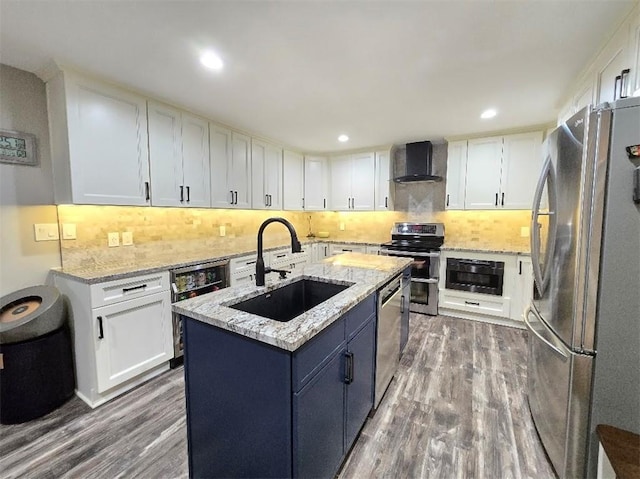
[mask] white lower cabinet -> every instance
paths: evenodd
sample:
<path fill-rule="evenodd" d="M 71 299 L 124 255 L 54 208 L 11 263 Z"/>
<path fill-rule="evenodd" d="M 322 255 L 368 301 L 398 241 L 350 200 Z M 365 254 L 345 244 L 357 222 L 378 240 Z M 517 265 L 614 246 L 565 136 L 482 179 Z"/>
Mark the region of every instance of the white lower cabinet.
<path fill-rule="evenodd" d="M 151 295 L 99 308 L 93 309 L 94 319 L 94 335 L 96 356 L 97 390 L 102 393 L 158 365 L 169 361 L 173 356 L 172 348 L 166 346 L 172 344 L 170 300 L 165 291 Z"/>
<path fill-rule="evenodd" d="M 368 254 L 379 255 L 380 248 L 379 246 L 367 245 L 366 247 L 366 251 L 364 251 Z"/>
<path fill-rule="evenodd" d="M 234 286 L 246 283 L 255 282 L 257 255 L 254 254 L 238 257 L 230 259 L 230 286 Z M 262 256 L 266 266 L 268 258 L 268 254 Z"/>
<path fill-rule="evenodd" d="M 353 244 L 343 243 L 345 244 L 337 243 L 331 243 L 329 246 L 329 255 L 332 256 L 344 253 L 353 252 L 362 253 L 366 253 L 366 246 L 359 244 Z"/>
<path fill-rule="evenodd" d="M 169 360 L 173 358 L 171 303 L 169 287 L 169 273 L 167 271 L 90 285 L 71 278 L 56 276 L 55 285 L 68 299 L 73 337 L 74 355 L 77 383 L 76 394 L 90 406 L 95 407 L 127 391 L 169 368 Z"/>

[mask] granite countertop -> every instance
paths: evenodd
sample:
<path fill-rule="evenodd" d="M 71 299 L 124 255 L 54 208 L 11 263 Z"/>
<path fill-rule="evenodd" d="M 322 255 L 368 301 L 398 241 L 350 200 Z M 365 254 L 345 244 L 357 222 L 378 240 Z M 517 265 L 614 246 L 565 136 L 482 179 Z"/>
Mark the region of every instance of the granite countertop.
<path fill-rule="evenodd" d="M 296 350 L 328 326 L 411 264 L 411 260 L 405 258 L 370 255 L 358 253 L 344 253 L 304 267 L 285 280 L 269 279 L 266 286 L 259 287 L 245 284 L 220 290 L 176 303 L 172 307 L 173 311 L 211 325 L 290 351 Z M 230 308 L 229 306 L 293 282 L 301 278 L 310 279 L 351 286 L 324 302 L 288 322 L 280 322 Z"/>
<path fill-rule="evenodd" d="M 441 246 L 441 250 L 446 251 L 457 251 L 466 252 L 483 253 L 506 254 L 514 254 L 525 255 L 530 256 L 530 250 L 506 249 L 502 249 L 484 248 L 476 247 L 445 245 Z"/>
<path fill-rule="evenodd" d="M 210 262 L 234 258 L 256 253 L 256 249 L 240 249 L 230 241 L 230 246 L 225 248 L 218 248 L 210 253 L 193 254 L 189 256 L 182 256 L 178 261 L 174 252 L 170 256 L 153 258 L 148 260 L 139 261 L 134 264 L 119 265 L 107 264 L 96 264 L 88 267 L 68 268 L 55 268 L 51 270 L 53 274 L 74 279 L 87 284 L 91 284 L 122 279 L 139 275 L 148 274 Z M 354 244 L 352 245 L 377 246 L 381 243 L 358 242 L 321 238 L 301 238 L 302 245 L 309 245 L 315 243 Z M 290 242 L 279 246 L 264 248 L 265 252 L 278 250 L 284 248 L 290 248 Z"/>

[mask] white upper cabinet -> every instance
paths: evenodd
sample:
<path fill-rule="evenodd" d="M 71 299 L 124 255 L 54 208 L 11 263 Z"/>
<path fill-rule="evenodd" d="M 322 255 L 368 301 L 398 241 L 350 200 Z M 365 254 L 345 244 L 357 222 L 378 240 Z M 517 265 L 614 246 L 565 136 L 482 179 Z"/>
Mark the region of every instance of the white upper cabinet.
<path fill-rule="evenodd" d="M 371 152 L 362 153 L 332 157 L 330 165 L 331 175 L 331 209 L 336 210 L 368 211 L 374 210 L 375 202 L 375 154 Z"/>
<path fill-rule="evenodd" d="M 596 77 L 595 81 L 596 89 L 595 103 L 610 102 L 621 97 L 621 78 L 617 80 L 616 77 L 621 76 L 622 71 L 630 67 L 629 60 L 628 40 L 629 36 L 628 27 L 619 29 L 598 56 L 594 65 Z"/>
<path fill-rule="evenodd" d="M 384 150 L 375 152 L 375 210 L 393 210 L 392 199 L 390 193 L 390 182 L 391 178 L 390 167 L 390 150 Z"/>
<path fill-rule="evenodd" d="M 503 137 L 492 137 L 490 138 L 468 140 L 468 153 L 466 175 L 465 204 L 465 209 L 494 209 L 498 207 L 500 191 Z"/>
<path fill-rule="evenodd" d="M 465 205 L 466 170 L 467 162 L 467 141 L 461 141 L 449 142 L 448 149 L 445 209 L 460 210 L 464 209 Z"/>
<path fill-rule="evenodd" d="M 314 211 L 326 210 L 328 206 L 329 180 L 329 172 L 328 159 L 325 157 L 309 156 L 305 156 L 304 161 L 304 210 Z"/>
<path fill-rule="evenodd" d="M 466 154 L 466 175 L 462 176 L 461 170 L 464 170 L 464 142 L 452 142 L 449 147 L 447 182 L 447 200 L 449 209 L 461 209 L 459 205 L 464 204 L 464 209 L 531 209 L 536 184 L 543 162 L 541 149 L 542 143 L 542 131 L 503 136 L 468 140 Z"/>
<path fill-rule="evenodd" d="M 631 68 L 629 86 L 627 93 L 630 96 L 640 96 L 640 3 L 636 8 L 635 13 L 631 17 L 629 28 L 629 39 L 630 69 Z"/>
<path fill-rule="evenodd" d="M 282 209 L 282 149 L 260 140 L 253 139 L 251 145 L 252 191 L 252 205 L 253 209 L 274 209 L 278 210 Z"/>
<path fill-rule="evenodd" d="M 65 71 L 61 72 L 47 83 L 47 90 L 55 198 L 56 203 L 119 205 L 150 205 L 150 196 L 146 102 L 144 98 L 121 89 Z"/>
<path fill-rule="evenodd" d="M 541 171 L 543 163 L 541 148 L 542 144 L 542 131 L 522 134 L 504 136 L 501 184 L 501 191 L 500 206 L 506 209 L 531 209 L 537 181 Z"/>
<path fill-rule="evenodd" d="M 151 172 L 151 201 L 154 206 L 180 206 L 209 207 L 211 203 L 209 177 L 209 134 L 207 121 L 161 104 L 149 101 L 148 106 L 149 128 L 149 153 Z"/>
<path fill-rule="evenodd" d="M 210 154 L 211 166 L 210 170 L 211 186 L 211 206 L 221 208 L 240 208 L 247 209 L 251 207 L 251 163 L 250 148 L 251 142 L 250 137 L 235 132 L 210 122 Z"/>
<path fill-rule="evenodd" d="M 304 159 L 302 155 L 294 152 L 285 150 L 283 154 L 283 210 L 304 210 Z"/>

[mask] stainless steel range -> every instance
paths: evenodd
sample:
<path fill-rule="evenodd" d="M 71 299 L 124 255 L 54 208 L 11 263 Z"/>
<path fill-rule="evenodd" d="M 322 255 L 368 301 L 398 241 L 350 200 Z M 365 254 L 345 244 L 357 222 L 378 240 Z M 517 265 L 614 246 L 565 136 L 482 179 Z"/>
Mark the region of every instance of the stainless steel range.
<path fill-rule="evenodd" d="M 393 240 L 380 246 L 380 254 L 384 255 L 406 257 L 413 258 L 411 284 L 410 311 L 432 315 L 438 315 L 438 290 L 440 255 L 440 248 L 444 241 L 444 225 L 440 223 L 395 223 L 391 232 Z"/>

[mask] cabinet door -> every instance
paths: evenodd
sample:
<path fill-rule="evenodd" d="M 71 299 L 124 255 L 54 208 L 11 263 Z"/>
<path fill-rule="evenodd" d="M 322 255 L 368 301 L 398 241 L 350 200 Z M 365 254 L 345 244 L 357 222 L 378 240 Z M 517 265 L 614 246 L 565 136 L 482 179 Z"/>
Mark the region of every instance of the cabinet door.
<path fill-rule="evenodd" d="M 210 174 L 211 196 L 211 206 L 221 208 L 230 208 L 234 198 L 231 185 L 230 171 L 232 156 L 232 152 L 231 131 L 227 129 L 214 124 L 210 124 Z"/>
<path fill-rule="evenodd" d="M 467 141 L 449 142 L 448 147 L 447 172 L 446 181 L 446 194 L 445 205 L 446 209 L 459 210 L 464 209 L 465 205 L 466 170 L 467 160 Z"/>
<path fill-rule="evenodd" d="M 211 207 L 210 177 L 209 131 L 207 121 L 201 118 L 182 113 L 182 155 L 184 176 L 183 205 L 194 207 Z"/>
<path fill-rule="evenodd" d="M 263 141 L 252 139 L 251 144 L 251 160 L 252 196 L 252 209 L 266 209 L 268 204 L 267 195 L 265 189 L 265 168 L 267 152 L 267 144 Z"/>
<path fill-rule="evenodd" d="M 390 152 L 387 150 L 383 151 L 379 151 L 375 153 L 375 210 L 393 210 L 392 199 L 390 195 Z"/>
<path fill-rule="evenodd" d="M 251 140 L 249 136 L 243 135 L 232 131 L 232 159 L 230 175 L 231 181 L 231 185 L 236 197 L 233 206 L 237 208 L 250 209 L 251 207 Z"/>
<path fill-rule="evenodd" d="M 375 350 L 375 341 L 376 323 L 372 316 L 368 324 L 347 344 L 348 356 L 345 360 L 353 362 L 350 373 L 351 381 L 346 388 L 346 414 L 345 437 L 345 451 L 348 451 L 355 440 L 367 417 L 373 405 Z"/>
<path fill-rule="evenodd" d="M 502 155 L 502 137 L 493 137 L 489 138 L 468 140 L 468 151 L 466 175 L 465 202 L 465 209 L 494 209 L 498 207 L 498 202 L 500 186 Z"/>
<path fill-rule="evenodd" d="M 297 153 L 285 150 L 283 156 L 283 210 L 303 210 L 304 206 L 304 161 L 303 156 Z"/>
<path fill-rule="evenodd" d="M 164 105 L 153 102 L 148 102 L 148 117 L 149 151 L 151 187 L 151 203 L 155 206 L 180 206 L 180 188 L 183 184 L 181 132 L 181 116 L 179 111 Z"/>
<path fill-rule="evenodd" d="M 328 160 L 324 157 L 315 157 L 305 156 L 304 161 L 304 209 L 312 211 L 327 209 L 328 186 Z"/>
<path fill-rule="evenodd" d="M 331 157 L 330 162 L 330 202 L 332 210 L 351 210 L 351 192 L 352 164 L 350 155 Z"/>
<path fill-rule="evenodd" d="M 525 309 L 531 302 L 533 298 L 533 270 L 530 256 L 519 256 L 517 258 L 517 274 L 515 284 L 514 299 L 511 305 L 510 318 L 519 321 L 523 321 L 523 314 Z"/>
<path fill-rule="evenodd" d="M 609 41 L 605 47 L 595 60 L 596 80 L 596 104 L 604 102 L 610 102 L 620 97 L 620 85 L 618 85 L 618 89 L 615 93 L 615 80 L 616 76 L 620 75 L 622 70 L 630 67 L 628 47 L 628 29 L 623 27 L 619 29 Z"/>
<path fill-rule="evenodd" d="M 351 164 L 351 209 L 358 211 L 373 211 L 375 204 L 375 156 L 373 152 L 356 154 L 352 155 Z"/>
<path fill-rule="evenodd" d="M 267 208 L 277 210 L 282 210 L 282 173 L 283 153 L 281 148 L 268 144 L 267 146 L 265 162 L 265 192 L 268 196 L 268 203 Z"/>
<path fill-rule="evenodd" d="M 149 162 L 146 102 L 144 98 L 106 85 L 65 74 L 67 80 L 67 111 L 72 199 L 77 204 L 138 205 L 148 205 L 147 193 L 149 185 Z"/>
<path fill-rule="evenodd" d="M 98 392 L 103 392 L 171 359 L 173 355 L 170 297 L 170 293 L 166 291 L 99 308 L 92 310 L 93 314 Z"/>
<path fill-rule="evenodd" d="M 293 403 L 293 476 L 299 478 L 332 478 L 337 471 L 343 457 L 344 449 L 344 359 L 343 353 L 339 353 L 299 392 L 294 394 Z"/>
<path fill-rule="evenodd" d="M 503 155 L 500 205 L 506 209 L 520 209 L 531 210 L 536 183 L 541 171 L 543 161 L 541 149 L 542 143 L 542 132 L 529 133 L 505 136 Z"/>

